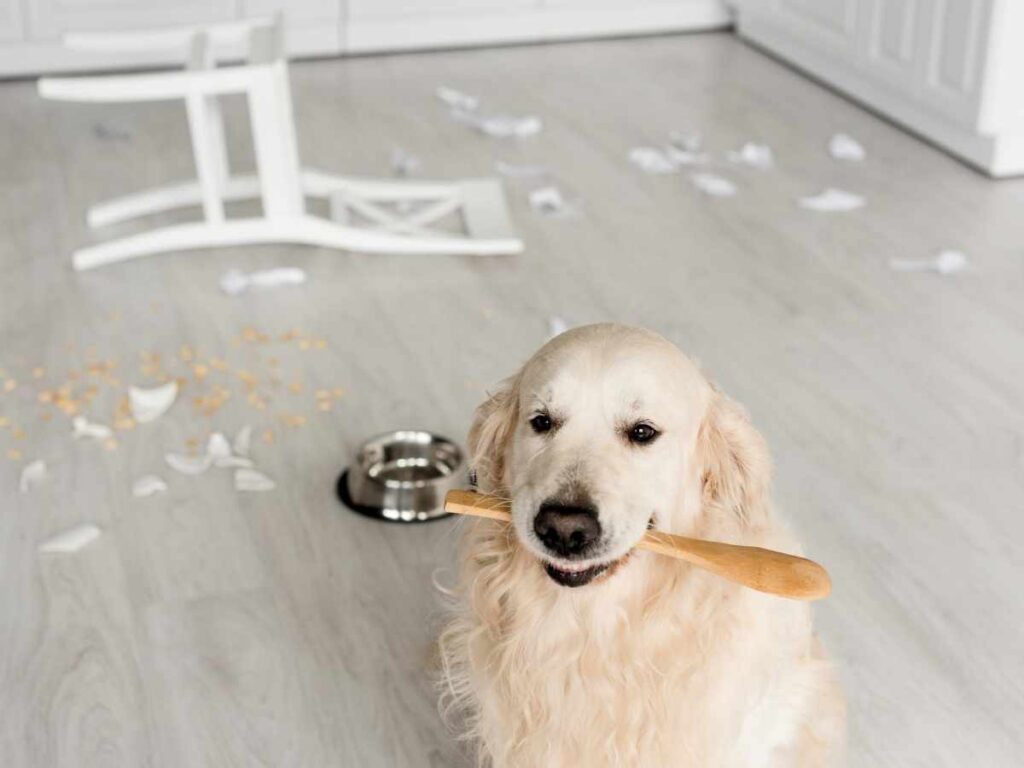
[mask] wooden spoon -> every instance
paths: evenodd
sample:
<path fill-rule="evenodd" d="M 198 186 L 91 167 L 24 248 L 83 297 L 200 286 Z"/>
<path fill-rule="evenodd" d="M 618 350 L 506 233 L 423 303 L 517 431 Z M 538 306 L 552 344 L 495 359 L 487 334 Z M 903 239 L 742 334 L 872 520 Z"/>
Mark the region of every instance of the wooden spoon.
<path fill-rule="evenodd" d="M 762 592 L 800 600 L 817 600 L 827 597 L 831 590 L 831 580 L 826 570 L 816 562 L 800 557 L 762 548 L 695 539 L 656 531 L 648 531 L 635 547 L 683 560 L 731 581 Z M 445 510 L 452 513 L 482 517 L 510 523 L 509 501 L 467 490 L 453 490 L 446 493 Z"/>

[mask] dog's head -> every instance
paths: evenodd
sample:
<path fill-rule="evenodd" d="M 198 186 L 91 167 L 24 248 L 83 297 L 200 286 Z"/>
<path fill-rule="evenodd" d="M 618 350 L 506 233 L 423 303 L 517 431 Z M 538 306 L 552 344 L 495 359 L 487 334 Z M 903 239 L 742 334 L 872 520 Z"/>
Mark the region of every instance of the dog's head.
<path fill-rule="evenodd" d="M 480 490 L 511 497 L 514 530 L 520 543 L 538 558 L 552 580 L 564 586 L 579 587 L 613 571 L 650 527 L 689 531 L 699 516 L 710 511 L 746 519 L 755 513 L 766 490 L 769 471 L 765 446 L 740 409 L 717 392 L 692 362 L 662 336 L 640 329 L 604 324 L 576 328 L 550 341 L 478 409 L 468 441 Z"/>

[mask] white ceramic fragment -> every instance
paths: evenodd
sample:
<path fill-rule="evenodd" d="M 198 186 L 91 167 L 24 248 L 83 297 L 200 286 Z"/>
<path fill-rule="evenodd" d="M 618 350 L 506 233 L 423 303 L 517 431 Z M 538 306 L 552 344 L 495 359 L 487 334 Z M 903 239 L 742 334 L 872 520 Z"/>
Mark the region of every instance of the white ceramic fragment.
<path fill-rule="evenodd" d="M 834 188 L 827 188 L 817 195 L 800 198 L 798 202 L 801 208 L 822 212 L 846 212 L 861 208 L 866 204 L 863 197 L 857 194 Z"/>
<path fill-rule="evenodd" d="M 690 177 L 693 184 L 700 190 L 709 195 L 717 197 L 727 197 L 735 195 L 737 191 L 736 185 L 731 181 L 715 174 L 707 173 L 693 173 Z"/>
<path fill-rule="evenodd" d="M 133 418 L 139 423 L 146 423 L 154 421 L 165 413 L 174 403 L 178 393 L 178 384 L 173 380 L 159 387 L 151 388 L 130 387 L 129 392 L 130 406 Z"/>
<path fill-rule="evenodd" d="M 197 475 L 206 472 L 211 466 L 213 461 L 212 457 L 207 454 L 199 456 L 191 456 L 167 453 L 165 456 L 166 463 L 173 469 L 183 474 L 192 475 Z"/>
<path fill-rule="evenodd" d="M 558 187 L 554 186 L 544 186 L 529 192 L 529 201 L 533 210 L 539 214 L 550 217 L 566 217 L 577 213 L 577 206 L 571 204 L 567 201 Z"/>
<path fill-rule="evenodd" d="M 727 155 L 728 160 L 733 163 L 747 165 L 762 170 L 770 169 L 774 163 L 774 157 L 771 148 L 766 145 L 747 142 L 738 150 L 730 151 Z"/>
<path fill-rule="evenodd" d="M 96 539 L 101 535 L 101 530 L 93 524 L 81 524 L 54 536 L 39 545 L 38 552 L 46 554 L 64 554 L 77 552 Z"/>
<path fill-rule="evenodd" d="M 307 273 L 300 268 L 280 267 L 245 274 L 239 270 L 231 270 L 223 274 L 219 282 L 222 291 L 229 295 L 238 295 L 250 289 L 264 289 L 285 286 L 304 284 L 307 280 Z"/>
<path fill-rule="evenodd" d="M 246 425 L 239 430 L 232 443 L 232 452 L 236 455 L 242 457 L 248 457 L 250 452 L 252 431 L 252 425 Z"/>
<path fill-rule="evenodd" d="M 208 456 L 215 461 L 231 457 L 232 453 L 232 447 L 223 433 L 217 432 L 213 432 L 208 438 L 206 450 Z"/>
<path fill-rule="evenodd" d="M 542 121 L 538 116 L 532 115 L 519 116 L 499 113 L 490 115 L 471 110 L 455 109 L 452 113 L 453 118 L 468 125 L 489 136 L 497 138 L 525 138 L 538 134 L 542 129 L 543 125 Z"/>
<path fill-rule="evenodd" d="M 835 159 L 853 162 L 859 162 L 864 160 L 866 156 L 866 152 L 862 145 L 850 136 L 844 133 L 837 133 L 830 138 L 828 145 L 829 154 Z"/>
<path fill-rule="evenodd" d="M 132 487 L 132 493 L 135 498 L 143 498 L 151 496 L 156 494 L 165 492 L 168 488 L 166 482 L 158 476 L 154 475 L 146 475 L 136 480 Z"/>
<path fill-rule="evenodd" d="M 77 416 L 72 419 L 73 431 L 73 435 L 75 439 L 86 438 L 98 440 L 103 440 L 111 437 L 113 433 L 112 429 L 106 425 L 89 422 L 88 419 L 82 416 Z"/>
<path fill-rule="evenodd" d="M 254 469 L 248 468 L 241 468 L 236 470 L 234 477 L 234 483 L 236 491 L 245 492 L 261 492 L 273 490 L 277 485 L 271 479 L 262 473 Z"/>
<path fill-rule="evenodd" d="M 966 270 L 969 265 L 968 257 L 963 252 L 954 250 L 944 250 L 931 259 L 914 260 L 902 259 L 895 259 L 890 261 L 890 268 L 896 271 L 909 272 L 932 271 L 942 275 L 954 274 Z"/>
<path fill-rule="evenodd" d="M 24 466 L 20 474 L 19 483 L 19 492 L 26 493 L 45 479 L 47 474 L 47 468 L 44 460 L 35 460 Z"/>
<path fill-rule="evenodd" d="M 437 87 L 436 94 L 438 98 L 451 108 L 468 111 L 475 111 L 479 105 L 478 98 L 464 93 L 453 88 L 443 85 Z"/>
<path fill-rule="evenodd" d="M 641 146 L 629 150 L 629 161 L 646 173 L 653 175 L 667 175 L 677 171 L 677 165 L 666 152 L 653 147 Z"/>

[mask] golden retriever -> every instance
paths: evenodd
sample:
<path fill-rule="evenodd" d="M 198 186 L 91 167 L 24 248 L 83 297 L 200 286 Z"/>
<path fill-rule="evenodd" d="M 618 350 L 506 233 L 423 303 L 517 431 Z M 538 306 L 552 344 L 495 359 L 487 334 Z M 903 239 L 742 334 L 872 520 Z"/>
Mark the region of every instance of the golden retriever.
<path fill-rule="evenodd" d="M 457 716 L 462 736 L 474 742 L 480 763 L 498 768 L 767 768 L 832 766 L 842 761 L 845 708 L 830 665 L 814 639 L 809 605 L 751 591 L 669 558 L 631 550 L 649 527 L 689 536 L 799 552 L 769 502 L 770 466 L 767 448 L 741 408 L 721 394 L 673 344 L 651 331 L 604 323 L 574 329 L 550 341 L 478 409 L 468 441 L 479 489 L 511 499 L 512 528 L 481 520 L 469 522 L 463 538 L 454 615 L 440 638 L 444 710 Z"/>

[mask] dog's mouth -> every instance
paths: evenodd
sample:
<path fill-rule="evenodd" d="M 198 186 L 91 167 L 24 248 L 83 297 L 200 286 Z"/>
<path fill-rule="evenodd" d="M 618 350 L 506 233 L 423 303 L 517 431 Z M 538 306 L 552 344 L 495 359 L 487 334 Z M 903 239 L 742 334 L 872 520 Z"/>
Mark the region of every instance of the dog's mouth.
<path fill-rule="evenodd" d="M 602 580 L 610 576 L 626 559 L 628 555 L 616 560 L 594 565 L 582 565 L 578 566 L 561 564 L 557 565 L 550 562 L 543 563 L 544 569 L 548 576 L 559 585 L 571 588 L 584 586 L 600 578 Z"/>

